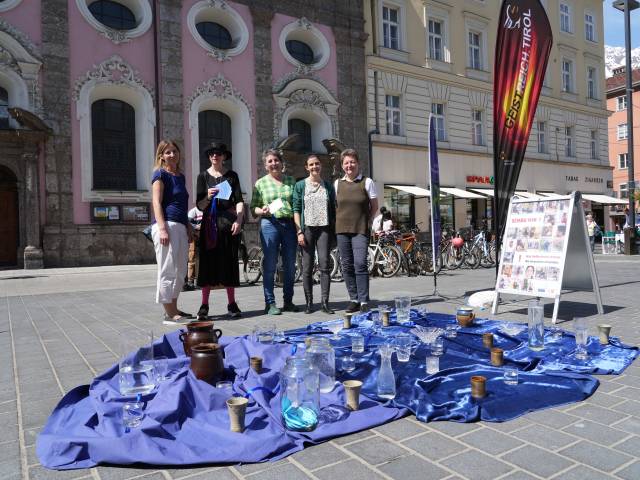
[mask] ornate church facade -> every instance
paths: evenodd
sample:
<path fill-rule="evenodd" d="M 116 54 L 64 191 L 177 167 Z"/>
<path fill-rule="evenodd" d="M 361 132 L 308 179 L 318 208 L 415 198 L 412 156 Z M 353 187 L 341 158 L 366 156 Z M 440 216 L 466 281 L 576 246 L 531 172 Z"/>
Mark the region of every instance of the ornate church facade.
<path fill-rule="evenodd" d="M 153 250 L 140 232 L 152 220 L 150 181 L 158 139 L 177 139 L 182 151 L 182 166 L 194 205 L 196 175 L 209 163 L 202 155 L 205 144 L 223 140 L 234 154 L 228 165 L 238 173 L 247 203 L 250 199 L 253 182 L 262 174 L 261 150 L 275 146 L 283 147 L 289 172 L 301 177 L 303 157 L 310 152 L 321 154 L 328 175 L 337 174 L 333 155 L 337 144 L 359 149 L 364 166 L 368 165 L 364 43 L 366 39 L 361 2 L 321 1 L 129 0 L 5 0 L 0 3 L 0 173 L 0 206 L 4 220 L 0 234 L 0 266 L 32 268 L 153 262 Z"/>

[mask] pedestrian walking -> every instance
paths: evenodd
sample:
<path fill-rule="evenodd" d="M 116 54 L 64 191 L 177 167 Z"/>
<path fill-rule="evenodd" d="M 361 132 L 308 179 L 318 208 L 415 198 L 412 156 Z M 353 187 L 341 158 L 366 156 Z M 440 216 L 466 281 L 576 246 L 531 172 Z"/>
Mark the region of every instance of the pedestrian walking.
<path fill-rule="evenodd" d="M 224 164 L 232 155 L 224 143 L 212 143 L 204 153 L 211 163 L 210 167 L 197 176 L 197 204 L 203 213 L 199 242 L 199 265 L 197 283 L 201 288 L 202 302 L 197 314 L 198 319 L 207 319 L 209 311 L 210 289 L 225 288 L 228 302 L 227 307 L 228 317 L 238 318 L 242 315 L 235 299 L 235 288 L 239 286 L 239 274 L 238 251 L 244 216 L 244 203 L 238 175 L 232 170 L 226 168 Z M 230 195 L 226 195 L 230 189 Z"/>
<path fill-rule="evenodd" d="M 345 175 L 340 179 L 335 181 L 334 187 L 336 194 L 337 205 L 336 210 L 336 226 L 337 242 L 346 286 L 349 296 L 350 302 L 346 310 L 349 314 L 358 311 L 365 312 L 369 310 L 368 304 L 369 298 L 369 280 L 367 260 L 370 224 L 370 219 L 378 208 L 378 203 L 375 185 L 372 179 L 363 176 L 360 172 L 358 153 L 353 149 L 346 149 L 341 154 L 341 164 Z"/>
<path fill-rule="evenodd" d="M 180 149 L 175 141 L 163 140 L 158 144 L 152 178 L 152 203 L 155 220 L 152 229 L 152 235 L 158 268 L 156 302 L 162 304 L 164 309 L 163 324 L 174 325 L 187 323 L 193 316 L 178 309 L 177 305 L 178 297 L 182 289 L 187 271 L 188 245 L 193 239 L 193 232 L 187 216 L 188 200 L 189 195 L 186 188 L 184 176 L 181 172 L 181 162 Z"/>
<path fill-rule="evenodd" d="M 601 234 L 601 230 L 597 223 L 594 220 L 592 214 L 586 214 L 586 221 L 587 231 L 589 239 L 591 251 L 593 254 L 595 245 L 595 237 L 600 234 Z"/>
<path fill-rule="evenodd" d="M 305 170 L 309 173 L 308 177 L 296 183 L 293 194 L 293 202 L 294 220 L 297 231 L 297 241 L 303 250 L 302 265 L 303 269 L 302 273 L 306 307 L 304 313 L 309 314 L 313 312 L 313 271 L 317 252 L 321 291 L 321 310 L 329 315 L 334 313 L 329 304 L 330 282 L 330 251 L 333 245 L 335 236 L 335 192 L 331 183 L 321 179 L 321 162 L 317 155 L 308 155 L 305 164 Z"/>
<path fill-rule="evenodd" d="M 267 174 L 256 181 L 253 191 L 251 202 L 251 209 L 253 214 L 260 219 L 260 237 L 263 253 L 263 288 L 265 303 L 265 313 L 273 315 L 280 315 L 282 311 L 300 311 L 293 303 L 293 288 L 295 273 L 295 262 L 297 246 L 292 204 L 295 181 L 293 177 L 284 174 L 282 156 L 278 150 L 270 149 L 265 152 L 262 157 Z M 282 258 L 283 274 L 283 294 L 284 304 L 282 309 L 277 308 L 274 293 L 274 278 L 279 254 Z"/>

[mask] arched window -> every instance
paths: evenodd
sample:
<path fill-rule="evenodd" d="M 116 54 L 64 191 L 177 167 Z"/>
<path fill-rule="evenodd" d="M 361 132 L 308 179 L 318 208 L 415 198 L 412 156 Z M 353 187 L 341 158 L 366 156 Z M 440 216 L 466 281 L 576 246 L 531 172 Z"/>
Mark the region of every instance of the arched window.
<path fill-rule="evenodd" d="M 304 64 L 309 65 L 314 63 L 314 55 L 313 51 L 310 46 L 303 42 L 298 40 L 287 40 L 285 44 L 287 50 L 292 57 Z"/>
<path fill-rule="evenodd" d="M 9 105 L 8 100 L 8 93 L 6 89 L 0 87 L 0 129 L 9 129 L 9 114 L 8 109 Z"/>
<path fill-rule="evenodd" d="M 109 190 L 132 191 L 137 190 L 136 166 L 136 152 L 135 111 L 132 106 L 119 100 L 111 99 L 103 99 L 93 103 L 91 109 L 91 120 L 93 160 L 93 190 Z"/>
<path fill-rule="evenodd" d="M 89 10 L 96 19 L 101 23 L 106 26 L 116 30 L 134 30 L 137 26 L 135 16 L 131 10 L 121 3 L 109 0 L 97 0 L 89 5 Z"/>
<path fill-rule="evenodd" d="M 204 150 L 213 142 L 223 142 L 230 150 L 232 144 L 231 125 L 231 121 L 230 117 L 220 111 L 212 110 L 205 110 L 198 113 L 199 137 L 200 159 L 200 171 L 205 170 L 211 166 L 209 159 L 204 154 Z M 230 159 L 227 159 L 225 164 L 227 168 L 231 168 L 232 164 Z"/>
<path fill-rule="evenodd" d="M 296 150 L 300 152 L 312 152 L 312 140 L 311 125 L 307 122 L 301 119 L 288 119 L 288 135 L 299 134 L 300 136 L 299 140 L 296 145 L 297 146 Z"/>
<path fill-rule="evenodd" d="M 231 33 L 223 26 L 218 23 L 207 21 L 197 23 L 196 29 L 206 42 L 210 44 L 212 47 L 225 50 L 233 47 Z"/>

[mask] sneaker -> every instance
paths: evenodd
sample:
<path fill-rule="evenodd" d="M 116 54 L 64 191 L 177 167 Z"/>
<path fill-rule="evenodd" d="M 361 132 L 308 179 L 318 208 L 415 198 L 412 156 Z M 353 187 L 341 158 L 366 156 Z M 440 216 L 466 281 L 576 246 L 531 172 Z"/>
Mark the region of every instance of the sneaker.
<path fill-rule="evenodd" d="M 174 317 L 167 315 L 169 314 L 164 313 L 163 316 L 163 324 L 166 325 L 184 325 L 189 323 L 190 321 L 189 319 L 181 315 L 175 316 Z"/>
<path fill-rule="evenodd" d="M 194 319 L 195 317 L 191 314 L 184 312 L 180 310 L 178 310 L 178 314 L 188 319 Z"/>
<path fill-rule="evenodd" d="M 351 301 L 345 310 L 346 313 L 354 313 L 359 311 L 360 309 L 360 305 L 358 302 L 352 301 Z"/>
<path fill-rule="evenodd" d="M 267 304 L 265 307 L 265 314 L 274 315 L 281 315 L 281 310 L 277 307 L 275 303 L 273 304 Z"/>
<path fill-rule="evenodd" d="M 234 302 L 230 304 L 229 303 L 227 308 L 228 312 L 228 316 L 231 318 L 240 318 L 242 313 L 238 306 L 236 302 Z"/>
<path fill-rule="evenodd" d="M 297 312 L 301 311 L 299 309 L 293 302 L 289 301 L 290 302 L 284 302 L 284 304 L 281 310 L 283 311 L 290 312 Z"/>
<path fill-rule="evenodd" d="M 201 321 L 207 320 L 209 311 L 209 305 L 207 304 L 202 304 L 199 309 L 197 313 L 197 319 Z"/>

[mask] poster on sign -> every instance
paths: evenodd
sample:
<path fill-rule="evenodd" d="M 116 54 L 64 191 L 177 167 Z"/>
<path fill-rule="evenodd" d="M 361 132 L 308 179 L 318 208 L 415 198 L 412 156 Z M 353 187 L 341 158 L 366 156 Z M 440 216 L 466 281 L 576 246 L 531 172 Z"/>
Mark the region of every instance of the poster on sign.
<path fill-rule="evenodd" d="M 595 267 L 588 240 L 579 192 L 570 195 L 535 199 L 513 197 L 510 203 L 504 233 L 496 283 L 496 300 L 493 311 L 497 312 L 497 299 L 500 293 L 534 297 L 555 299 L 553 322 L 557 317 L 557 310 L 560 296 L 563 289 L 589 290 L 596 293 L 599 310 L 602 309 Z"/>

